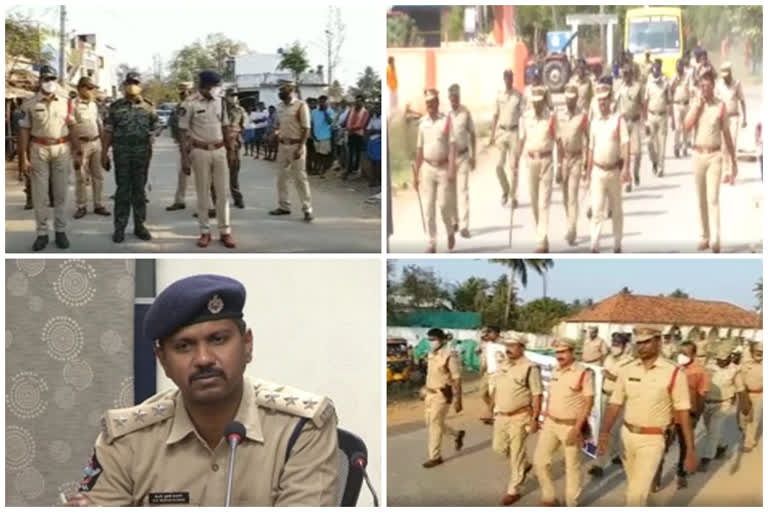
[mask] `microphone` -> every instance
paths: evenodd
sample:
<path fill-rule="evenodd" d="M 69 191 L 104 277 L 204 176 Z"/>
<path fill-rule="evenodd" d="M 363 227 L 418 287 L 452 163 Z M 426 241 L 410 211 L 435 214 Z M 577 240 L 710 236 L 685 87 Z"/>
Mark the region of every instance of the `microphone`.
<path fill-rule="evenodd" d="M 367 463 L 367 457 L 364 453 L 360 452 L 354 452 L 350 458 L 353 467 L 357 467 L 362 472 L 364 480 L 373 498 L 374 507 L 379 507 L 378 497 L 370 481 L 366 471 Z"/>
<path fill-rule="evenodd" d="M 240 442 L 244 439 L 246 432 L 244 425 L 240 422 L 234 421 L 227 425 L 225 429 L 224 436 L 230 447 L 229 466 L 228 470 L 226 494 L 225 504 L 226 508 L 230 506 L 232 485 L 235 461 L 236 449 Z"/>

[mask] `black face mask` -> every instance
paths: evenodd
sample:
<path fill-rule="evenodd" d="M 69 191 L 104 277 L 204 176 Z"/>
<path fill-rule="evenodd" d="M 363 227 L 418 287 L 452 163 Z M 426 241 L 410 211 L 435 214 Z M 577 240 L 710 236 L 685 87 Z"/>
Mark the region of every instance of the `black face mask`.
<path fill-rule="evenodd" d="M 289 99 L 290 97 L 289 93 L 285 92 L 280 92 L 279 91 L 278 96 L 280 100 L 285 101 Z"/>

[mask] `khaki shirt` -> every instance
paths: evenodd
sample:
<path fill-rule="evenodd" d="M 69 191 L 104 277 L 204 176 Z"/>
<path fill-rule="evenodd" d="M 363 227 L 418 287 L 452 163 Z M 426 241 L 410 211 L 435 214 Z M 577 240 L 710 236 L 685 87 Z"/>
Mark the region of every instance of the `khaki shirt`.
<path fill-rule="evenodd" d="M 608 403 L 616 405 L 625 405 L 624 415 L 626 422 L 636 426 L 664 428 L 673 423 L 673 411 L 691 410 L 688 382 L 685 372 L 678 369 L 672 385 L 672 380 L 676 367 L 671 361 L 658 357 L 650 369 L 646 369 L 642 361 L 638 359 L 620 369 L 614 390 Z"/>
<path fill-rule="evenodd" d="M 666 115 L 670 104 L 670 96 L 669 83 L 663 75 L 657 79 L 649 79 L 645 90 L 644 101 L 648 104 L 648 114 Z"/>
<path fill-rule="evenodd" d="M 589 125 L 587 112 L 578 106 L 572 114 L 566 109 L 565 113 L 560 117 L 559 122 L 560 135 L 564 150 L 568 154 L 574 154 L 580 152 L 585 148 L 588 137 L 588 129 Z"/>
<path fill-rule="evenodd" d="M 438 113 L 437 118 L 433 120 L 428 113 L 421 118 L 419 124 L 417 138 L 417 149 L 423 149 L 423 158 L 433 163 L 443 163 L 447 161 L 449 149 L 449 138 L 450 130 L 449 117 L 442 113 Z"/>
<path fill-rule="evenodd" d="M 709 341 L 705 339 L 704 340 L 698 339 L 700 340 L 693 341 L 697 348 L 696 355 L 697 359 L 707 358 L 709 350 Z"/>
<path fill-rule="evenodd" d="M 510 129 L 519 127 L 520 118 L 525 108 L 525 99 L 517 90 L 513 90 L 510 94 L 503 90 L 497 95 L 495 115 L 498 116 L 498 127 L 504 129 Z"/>
<path fill-rule="evenodd" d="M 306 103 L 292 96 L 290 103 L 286 105 L 284 102 L 280 102 L 277 108 L 277 121 L 276 130 L 278 130 L 280 138 L 291 139 L 301 139 L 303 129 L 309 130 L 311 126 L 311 122 L 309 113 L 309 109 Z"/>
<path fill-rule="evenodd" d="M 97 438 L 93 455 L 85 471 L 80 490 L 98 506 L 135 506 L 164 503 L 183 503 L 189 506 L 222 506 L 225 502 L 229 447 L 224 439 L 212 450 L 195 429 L 177 389 L 157 394 L 136 407 L 108 411 L 103 418 L 103 430 Z M 246 437 L 238 447 L 232 490 L 232 505 L 237 506 L 335 506 L 337 501 L 337 421 L 333 406 L 329 399 L 284 386 L 244 378 L 244 393 L 235 418 L 246 427 Z M 301 431 L 287 457 L 288 440 L 298 427 Z"/>
<path fill-rule="evenodd" d="M 739 114 L 740 110 L 740 102 L 744 100 L 743 90 L 740 82 L 732 79 L 730 86 L 726 85 L 724 79 L 719 79 L 715 87 L 715 95 L 725 103 L 726 109 L 726 114 L 733 115 Z"/>
<path fill-rule="evenodd" d="M 742 364 L 741 374 L 746 391 L 753 392 L 761 391 L 763 386 L 762 373 L 763 375 L 763 368 L 762 363 L 758 363 L 754 361 L 750 361 Z"/>
<path fill-rule="evenodd" d="M 223 141 L 223 126 L 230 126 L 230 118 L 221 98 L 206 98 L 198 91 L 186 99 L 179 111 L 178 125 L 181 130 L 186 130 L 189 137 L 199 142 L 209 144 Z"/>
<path fill-rule="evenodd" d="M 230 122 L 231 130 L 241 132 L 244 130 L 245 123 L 245 119 L 247 114 L 242 106 L 238 105 L 233 105 L 231 106 L 227 105 L 227 112 L 229 116 Z"/>
<path fill-rule="evenodd" d="M 720 147 L 722 134 L 723 124 L 726 114 L 725 102 L 716 97 L 711 102 L 706 103 L 695 126 L 694 146 L 704 146 L 710 148 Z M 695 99 L 688 116 L 693 116 L 696 112 L 700 103 L 705 101 L 703 97 L 699 95 Z"/>
<path fill-rule="evenodd" d="M 600 365 L 601 363 L 600 359 L 607 355 L 608 351 L 604 340 L 599 337 L 592 339 L 588 339 L 584 341 L 582 349 L 582 361 L 586 363 Z"/>
<path fill-rule="evenodd" d="M 585 76 L 584 81 L 580 80 L 575 74 L 569 82 L 569 84 L 577 87 L 578 91 L 577 104 L 577 108 L 584 111 L 587 111 L 591 103 L 593 96 L 593 85 L 592 80 Z"/>
<path fill-rule="evenodd" d="M 448 114 L 450 118 L 450 126 L 451 132 L 450 137 L 450 141 L 455 143 L 457 153 L 462 154 L 470 148 L 470 135 L 475 133 L 474 125 L 471 114 L 467 108 L 462 105 L 456 112 L 452 108 Z"/>
<path fill-rule="evenodd" d="M 604 368 L 602 385 L 603 393 L 607 395 L 608 398 L 615 388 L 620 368 L 626 366 L 634 361 L 634 357 L 625 349 L 624 353 L 617 357 L 610 353 L 605 359 L 603 367 Z"/>
<path fill-rule="evenodd" d="M 720 367 L 713 361 L 706 365 L 706 371 L 709 376 L 709 388 L 704 400 L 709 401 L 725 401 L 730 400 L 739 392 L 745 391 L 744 383 L 741 373 L 737 367 L 730 365 L 724 368 Z"/>
<path fill-rule="evenodd" d="M 30 129 L 30 135 L 34 137 L 49 138 L 61 138 L 69 136 L 69 128 L 74 122 L 69 112 L 68 99 L 55 93 L 49 100 L 42 93 L 38 93 L 22 104 L 21 111 L 22 116 L 19 121 L 20 128 Z"/>
<path fill-rule="evenodd" d="M 676 75 L 672 82 L 671 87 L 674 90 L 672 98 L 674 103 L 684 103 L 689 102 L 692 94 L 692 83 L 690 74 L 688 72 L 684 71 L 682 76 Z"/>
<path fill-rule="evenodd" d="M 426 384 L 427 388 L 437 391 L 442 388 L 449 385 L 455 380 L 459 380 L 461 376 L 459 363 L 457 355 L 446 345 L 435 351 L 430 351 L 427 357 L 427 371 Z"/>
<path fill-rule="evenodd" d="M 552 151 L 555 142 L 560 136 L 559 124 L 555 113 L 544 108 L 541 116 L 537 116 L 532 110 L 524 117 L 520 134 L 521 140 L 525 139 L 525 144 L 524 151 L 543 152 Z"/>
<path fill-rule="evenodd" d="M 624 156 L 621 152 L 621 146 L 629 143 L 629 138 L 626 124 L 618 114 L 612 114 L 605 118 L 599 115 L 592 120 L 590 127 L 590 142 L 589 147 L 594 149 L 594 161 L 595 165 L 602 166 L 615 167 L 619 159 Z"/>
<path fill-rule="evenodd" d="M 636 80 L 630 85 L 623 83 L 616 93 L 617 105 L 618 111 L 629 121 L 635 121 L 641 114 L 641 106 L 643 89 L 642 84 Z"/>
<path fill-rule="evenodd" d="M 72 112 L 75 124 L 73 131 L 78 137 L 86 137 L 90 138 L 97 137 L 100 133 L 101 126 L 102 124 L 97 105 L 95 101 L 86 101 L 78 97 L 73 102 Z"/>
<path fill-rule="evenodd" d="M 531 405 L 533 396 L 540 396 L 543 392 L 539 367 L 524 357 L 517 360 L 500 365 L 498 371 L 493 375 L 492 394 L 495 412 L 510 413 Z"/>
<path fill-rule="evenodd" d="M 577 419 L 583 410 L 587 398 L 594 397 L 594 382 L 592 372 L 580 363 L 574 362 L 565 368 L 555 367 L 552 371 L 548 389 L 548 395 L 547 414 L 555 418 L 568 420 Z"/>

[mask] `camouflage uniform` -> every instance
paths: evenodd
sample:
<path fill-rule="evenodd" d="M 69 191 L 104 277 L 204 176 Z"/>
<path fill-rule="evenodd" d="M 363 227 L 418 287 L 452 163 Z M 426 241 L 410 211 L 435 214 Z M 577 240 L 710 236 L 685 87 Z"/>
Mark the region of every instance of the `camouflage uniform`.
<path fill-rule="evenodd" d="M 237 149 L 230 153 L 228 161 L 230 180 L 230 189 L 235 205 L 240 207 L 243 203 L 243 196 L 239 186 L 239 173 L 241 164 L 239 152 L 240 146 L 240 136 L 244 129 L 244 125 L 246 113 L 242 106 L 238 104 L 230 104 L 226 103 L 229 117 L 231 123 L 230 128 L 231 135 L 237 144 Z"/>

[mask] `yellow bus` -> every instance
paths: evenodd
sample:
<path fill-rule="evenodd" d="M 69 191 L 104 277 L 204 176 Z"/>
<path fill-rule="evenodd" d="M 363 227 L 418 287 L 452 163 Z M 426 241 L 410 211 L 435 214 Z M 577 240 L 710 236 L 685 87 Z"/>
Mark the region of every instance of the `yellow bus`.
<path fill-rule="evenodd" d="M 662 72 L 670 78 L 676 74 L 676 60 L 682 57 L 684 49 L 682 10 L 678 7 L 644 7 L 627 10 L 625 24 L 625 41 L 624 48 L 632 52 L 634 60 L 639 63 L 645 61 L 645 52 L 650 50 L 652 59 L 658 58 L 662 60 Z"/>

